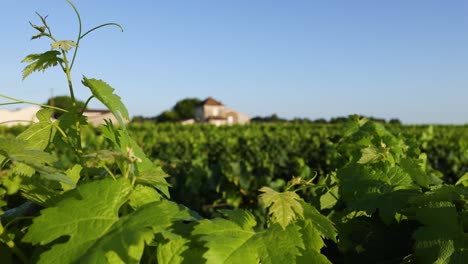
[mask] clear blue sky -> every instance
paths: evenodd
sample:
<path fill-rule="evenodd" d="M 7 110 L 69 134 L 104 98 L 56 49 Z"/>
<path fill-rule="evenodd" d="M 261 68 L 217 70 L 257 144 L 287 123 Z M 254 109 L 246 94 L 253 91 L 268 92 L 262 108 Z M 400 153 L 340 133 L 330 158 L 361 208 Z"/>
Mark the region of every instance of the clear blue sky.
<path fill-rule="evenodd" d="M 117 1 L 113 0 L 74 0 L 81 13 L 85 30 L 105 22 L 118 22 L 125 28 L 123 34 L 115 28 L 105 28 L 86 38 L 82 41 L 73 75 L 78 97 L 84 101 L 90 94 L 80 83 L 81 75 L 104 80 L 116 89 L 132 115 L 154 116 L 171 107 L 180 99 L 188 97 L 204 98 L 212 96 L 234 109 L 252 116 L 276 113 L 282 117 L 328 118 L 356 113 L 389 119 L 395 117 L 406 123 L 468 123 L 468 0 L 389 0 L 385 1 L 361 0 L 324 1 L 304 0 L 164 0 Z M 0 15 L 1 32 L 0 93 L 38 102 L 45 102 L 53 90 L 55 95 L 67 94 L 66 80 L 57 69 L 44 73 L 35 73 L 21 82 L 21 72 L 25 65 L 19 62 L 26 54 L 48 50 L 50 44 L 44 40 L 29 41 L 30 36 L 35 33 L 27 21 L 39 22 L 34 13 L 49 14 L 48 22 L 59 39 L 75 39 L 77 25 L 73 11 L 64 0 L 17 0 L 0 2 Z M 92 107 L 101 107 L 94 101 Z"/>

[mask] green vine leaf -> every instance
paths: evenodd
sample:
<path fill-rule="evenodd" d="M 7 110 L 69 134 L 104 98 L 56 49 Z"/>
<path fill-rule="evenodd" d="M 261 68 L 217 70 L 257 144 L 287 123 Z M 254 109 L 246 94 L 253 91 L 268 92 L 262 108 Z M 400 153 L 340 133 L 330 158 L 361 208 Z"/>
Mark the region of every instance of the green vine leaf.
<path fill-rule="evenodd" d="M 320 253 L 321 249 L 325 246 L 325 244 L 318 231 L 313 226 L 311 221 L 303 221 L 301 228 L 302 237 L 304 241 L 305 249 L 302 250 L 301 255 L 297 257 L 297 263 L 325 263 L 327 264 L 332 263 L 325 256 Z"/>
<path fill-rule="evenodd" d="M 77 45 L 74 41 L 70 40 L 63 40 L 61 41 L 57 41 L 51 44 L 52 49 L 60 49 L 66 52 L 67 51 L 71 49 L 72 47 L 76 47 Z"/>
<path fill-rule="evenodd" d="M 283 192 L 278 192 L 268 187 L 263 187 L 259 190 L 264 193 L 260 195 L 260 200 L 264 206 L 264 208 L 269 208 L 269 213 L 272 217 L 273 223 L 279 223 L 283 229 L 295 220 L 297 216 L 303 218 L 303 208 L 301 204 L 302 199 L 294 192 L 289 191 Z"/>
<path fill-rule="evenodd" d="M 263 263 L 267 264 L 272 263 L 294 263 L 294 260 L 300 253 L 299 249 L 305 248 L 297 225 L 290 225 L 283 229 L 279 224 L 274 224 L 264 231 L 256 232 L 251 228 L 244 226 L 243 228 L 236 223 L 225 219 L 217 218 L 213 220 L 203 220 L 197 225 L 192 233 L 194 235 L 200 235 L 208 250 L 203 256 L 207 260 L 206 264 L 229 263 Z"/>
<path fill-rule="evenodd" d="M 50 164 L 58 160 L 53 156 L 48 153 L 38 150 L 29 148 L 29 143 L 21 139 L 6 139 L 0 138 L 0 154 L 12 160 L 30 165 L 37 165 Z"/>
<path fill-rule="evenodd" d="M 45 33 L 46 27 L 44 26 L 38 26 L 34 24 L 33 25 L 30 21 L 30 24 L 33 28 L 37 30 L 41 33 Z"/>
<path fill-rule="evenodd" d="M 310 204 L 302 201 L 302 205 L 304 209 L 304 222 L 310 222 L 311 226 L 317 231 L 320 236 L 327 238 L 336 242 L 337 231 L 332 221 L 323 215 L 314 207 Z"/>
<path fill-rule="evenodd" d="M 425 225 L 421 227 L 414 233 L 413 237 L 415 240 L 415 255 L 418 262 L 425 263 L 466 263 L 468 259 L 468 234 L 464 232 L 463 228 L 460 222 L 455 205 L 451 202 L 445 201 L 429 202 L 427 204 L 416 209 L 416 218 Z"/>
<path fill-rule="evenodd" d="M 32 62 L 23 69 L 23 80 L 35 71 L 42 71 L 44 72 L 47 68 L 55 66 L 64 62 L 62 58 L 59 58 L 60 52 L 55 50 L 51 50 L 41 54 L 30 54 L 20 62 L 25 63 Z"/>
<path fill-rule="evenodd" d="M 94 97 L 95 97 L 107 107 L 113 114 L 117 119 L 121 127 L 125 127 L 122 117 L 129 120 L 129 116 L 128 111 L 125 106 L 122 102 L 120 97 L 113 93 L 115 89 L 110 86 L 105 82 L 101 80 L 93 79 L 89 79 L 83 76 L 82 84 L 90 89 Z"/>
<path fill-rule="evenodd" d="M 124 153 L 128 154 L 127 150 L 131 150 L 133 154 L 139 161 L 134 163 L 134 174 L 137 183 L 140 183 L 150 185 L 162 192 L 166 197 L 170 198 L 169 188 L 168 190 L 169 185 L 165 179 L 168 175 L 158 166 L 153 163 L 145 154 L 136 142 L 130 137 L 126 131 L 116 129 L 111 122 L 106 122 L 106 124 L 103 131 L 104 137 L 111 141 L 115 149 Z"/>
<path fill-rule="evenodd" d="M 44 150 L 52 140 L 54 136 L 56 131 L 53 126 L 53 122 L 51 121 L 51 117 L 54 112 L 50 109 L 42 109 L 37 112 L 36 116 L 40 122 L 35 123 L 30 126 L 23 132 L 16 137 L 19 139 L 24 140 L 28 142 L 28 145 L 31 149 Z"/>
<path fill-rule="evenodd" d="M 14 167 L 14 172 L 21 175 L 30 176 L 34 175 L 34 170 L 40 173 L 42 177 L 50 180 L 62 182 L 74 187 L 75 187 L 75 183 L 60 170 L 46 164 L 51 164 L 57 161 L 57 158 L 48 153 L 38 150 L 29 148 L 29 142 L 19 139 L 4 139 L 0 138 L 0 155 L 17 162 L 22 163 Z"/>
<path fill-rule="evenodd" d="M 357 163 L 362 164 L 366 164 L 371 163 L 377 161 L 383 157 L 382 153 L 374 146 L 370 146 L 366 148 L 364 148 L 361 150 L 362 154 L 361 158 L 357 161 Z"/>
<path fill-rule="evenodd" d="M 166 243 L 162 245 L 158 245 L 157 254 L 158 263 L 163 264 L 178 264 L 183 263 L 185 257 L 182 257 L 182 253 L 186 251 L 189 247 L 188 244 L 188 240 L 181 237 L 180 238 L 171 240 Z"/>
<path fill-rule="evenodd" d="M 66 242 L 53 244 L 50 249 L 40 256 L 39 263 L 105 263 L 112 259 L 123 263 L 139 263 L 145 245 L 152 241 L 154 234 L 170 227 L 174 221 L 183 220 L 193 220 L 194 218 L 189 210 L 167 200 L 149 203 L 122 217 L 119 217 L 119 209 L 128 200 L 132 190 L 131 184 L 125 177 L 118 180 L 105 179 L 82 185 L 76 189 L 65 194 L 65 198 L 54 207 L 48 208 L 42 211 L 40 216 L 36 217 L 23 240 L 35 244 L 46 245 L 60 238 L 69 238 Z"/>

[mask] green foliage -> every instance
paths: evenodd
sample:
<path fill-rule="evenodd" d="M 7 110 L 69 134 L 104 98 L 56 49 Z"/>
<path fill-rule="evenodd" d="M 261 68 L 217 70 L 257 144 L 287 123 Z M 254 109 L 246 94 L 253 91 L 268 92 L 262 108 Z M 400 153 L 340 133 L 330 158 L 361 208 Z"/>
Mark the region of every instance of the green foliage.
<path fill-rule="evenodd" d="M 200 99 L 196 98 L 186 98 L 177 102 L 172 109 L 172 110 L 177 116 L 179 120 L 183 120 L 193 118 L 195 117 L 194 109 L 196 105 L 200 104 L 202 102 Z"/>
<path fill-rule="evenodd" d="M 158 122 L 177 122 L 179 119 L 179 117 L 176 112 L 175 112 L 171 110 L 169 111 L 164 111 L 159 115 L 155 117 L 155 121 Z"/>
<path fill-rule="evenodd" d="M 202 102 L 197 98 L 186 98 L 179 101 L 173 106 L 171 110 L 166 110 L 157 116 L 151 119 L 157 122 L 176 122 L 188 119 L 195 118 L 195 114 L 194 112 L 195 106 Z"/>
<path fill-rule="evenodd" d="M 169 201 L 151 202 L 139 207 L 133 212 L 119 218 L 119 209 L 129 198 L 132 191 L 131 183 L 127 180 L 122 178 L 116 181 L 108 179 L 93 182 L 81 186 L 74 191 L 66 194 L 67 198 L 62 199 L 56 206 L 48 208 L 42 211 L 40 216 L 35 219 L 23 241 L 35 244 L 45 245 L 63 236 L 70 236 L 69 240 L 64 243 L 54 243 L 51 249 L 41 254 L 39 263 L 61 263 L 86 262 L 103 263 L 111 257 L 116 258 L 125 263 L 138 263 L 143 253 L 145 243 L 148 244 L 153 238 L 155 233 L 160 232 L 171 226 L 173 221 L 180 220 L 194 220 L 189 211 Z"/>
<path fill-rule="evenodd" d="M 108 122 L 98 130 L 87 128 L 81 105 L 75 97 L 70 73 L 81 41 L 88 33 L 107 25 L 121 26 L 114 23 L 103 24 L 81 34 L 81 17 L 75 6 L 67 0 L 76 12 L 80 28 L 76 41 L 57 41 L 44 17 L 40 16 L 42 26 L 30 25 L 40 33 L 31 38 L 49 38 L 54 50 L 29 56 L 23 61 L 30 63 L 23 72 L 24 78 L 33 72 L 60 65 L 67 78 L 70 92 L 69 108 L 55 121 L 51 121 L 52 107 L 37 112 L 38 122 L 15 134 L 0 137 L 0 256 L 4 263 L 314 263 L 348 262 L 357 263 L 464 263 L 468 261 L 467 249 L 468 211 L 465 156 L 467 148 L 466 128 L 456 133 L 453 147 L 460 151 L 460 158 L 446 158 L 458 180 L 446 180 L 431 165 L 431 153 L 439 153 L 439 146 L 431 152 L 430 142 L 435 138 L 433 127 L 419 134 L 404 135 L 400 127 L 388 127 L 365 118 L 351 116 L 343 126 L 322 126 L 306 124 L 256 125 L 248 127 L 219 128 L 204 126 L 181 127 L 177 126 L 126 128 L 122 118 L 129 119 L 127 109 L 112 87 L 103 81 L 84 77 L 82 83 L 92 91 L 89 99 L 98 98 L 119 120 L 120 127 Z M 189 99 L 175 106 L 173 111 L 186 112 L 196 100 Z M 192 208 L 202 209 L 203 215 L 215 215 L 223 217 L 203 218 L 178 202 L 188 203 Z M 71 48 L 74 52 L 71 61 L 66 57 Z M 429 150 L 427 155 L 421 149 Z"/>

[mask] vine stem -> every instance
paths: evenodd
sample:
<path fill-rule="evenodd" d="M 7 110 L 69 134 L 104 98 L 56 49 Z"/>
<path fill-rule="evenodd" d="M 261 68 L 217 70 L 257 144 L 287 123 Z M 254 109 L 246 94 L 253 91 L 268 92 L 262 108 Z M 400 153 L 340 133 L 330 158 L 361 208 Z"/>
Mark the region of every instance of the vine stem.
<path fill-rule="evenodd" d="M 70 66 L 69 71 L 70 69 L 70 72 L 73 67 L 77 53 L 79 46 L 80 39 L 82 38 L 81 34 L 82 30 L 82 24 L 81 17 L 75 5 L 69 0 L 66 1 L 71 5 L 71 7 L 74 9 L 75 13 L 77 16 L 79 27 L 78 37 L 77 38 L 76 45 Z"/>
<path fill-rule="evenodd" d="M 89 103 L 94 97 L 95 96 L 90 96 L 85 103 L 81 112 L 81 114 L 83 114 Z"/>
<path fill-rule="evenodd" d="M 102 27 L 109 26 L 115 26 L 121 29 L 122 33 L 123 31 L 123 27 L 117 23 L 106 23 L 95 27 L 89 30 L 82 35 L 82 22 L 81 17 L 75 5 L 69 0 L 66 1 L 71 5 L 74 10 L 78 20 L 79 24 L 79 29 L 78 36 L 76 42 L 76 48 L 75 48 L 71 63 L 70 64 L 70 70 L 73 68 L 79 45 L 81 39 L 82 39 L 87 35 L 92 32 Z"/>
<path fill-rule="evenodd" d="M 73 110 L 72 114 L 73 114 L 77 117 L 75 123 L 76 127 L 77 143 L 76 150 L 78 154 L 80 161 L 82 161 L 82 153 L 83 155 L 81 136 L 81 125 L 79 119 L 79 112 L 74 92 L 73 85 L 71 77 L 70 69 L 66 53 L 63 49 L 62 52 L 65 66 L 64 67 L 68 83 L 69 90 L 71 99 L 72 99 L 72 106 Z M 78 48 L 78 45 L 75 49 L 75 53 Z"/>
<path fill-rule="evenodd" d="M 18 256 L 23 263 L 29 263 L 29 260 L 27 256 L 23 253 L 21 249 L 17 247 L 13 240 L 5 233 L 5 229 L 1 223 L 0 224 L 0 235 L 4 241 L 7 241 L 5 243 L 13 252 L 16 256 Z"/>
<path fill-rule="evenodd" d="M 23 263 L 29 263 L 29 259 L 27 257 L 22 251 L 21 249 L 17 247 L 15 243 L 11 240 L 7 242 L 8 247 L 13 251 L 15 255 L 19 257 Z"/>
<path fill-rule="evenodd" d="M 63 112 L 69 112 L 66 110 L 61 108 L 48 105 L 36 103 L 19 99 L 0 94 L 0 97 L 10 100 L 16 101 L 15 103 L 11 103 L 1 104 L 0 105 L 15 104 L 27 104 L 40 106 L 46 108 L 57 110 Z"/>

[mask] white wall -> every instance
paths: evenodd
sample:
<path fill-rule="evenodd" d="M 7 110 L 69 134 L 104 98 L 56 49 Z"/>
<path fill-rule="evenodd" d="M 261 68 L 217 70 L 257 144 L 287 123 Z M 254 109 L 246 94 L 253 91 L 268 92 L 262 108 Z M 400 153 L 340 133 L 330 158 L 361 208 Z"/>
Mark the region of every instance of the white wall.
<path fill-rule="evenodd" d="M 38 106 L 30 106 L 20 109 L 16 110 L 0 109 L 0 125 L 8 126 L 9 127 L 17 125 L 29 125 L 33 122 L 37 122 L 36 113 L 42 108 Z"/>

